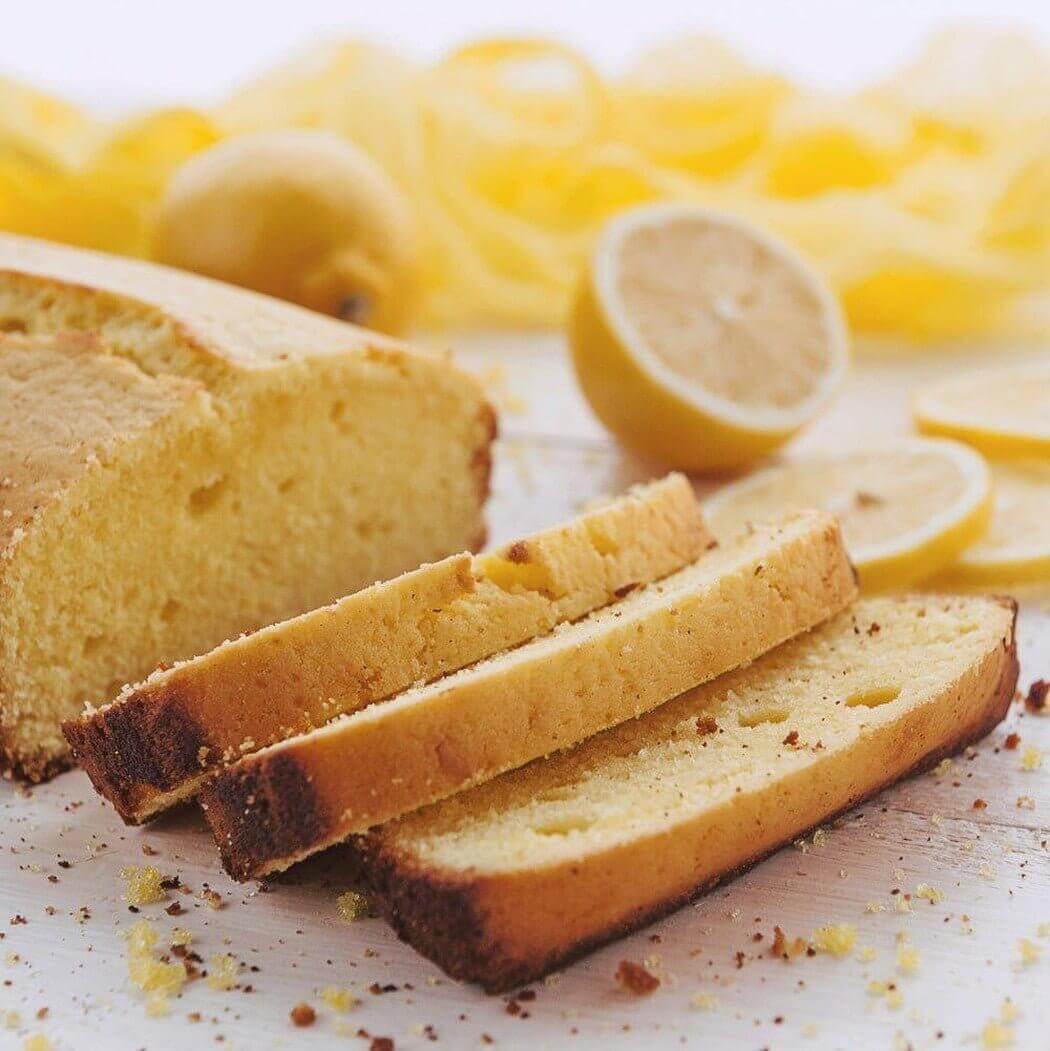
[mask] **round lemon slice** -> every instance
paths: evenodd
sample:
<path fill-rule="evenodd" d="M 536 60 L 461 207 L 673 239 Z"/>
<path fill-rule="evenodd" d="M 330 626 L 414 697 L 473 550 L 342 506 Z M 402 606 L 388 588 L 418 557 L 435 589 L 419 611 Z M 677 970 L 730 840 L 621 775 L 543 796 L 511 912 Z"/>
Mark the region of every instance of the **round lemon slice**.
<path fill-rule="evenodd" d="M 918 428 L 926 433 L 958 438 L 992 456 L 1015 457 L 1050 455 L 1050 361 L 1044 363 L 965 373 L 940 384 L 917 396 L 914 403 L 914 412 Z"/>
<path fill-rule="evenodd" d="M 662 204 L 630 210 L 611 221 L 601 232 L 573 308 L 569 336 L 576 373 L 585 396 L 601 421 L 629 447 L 670 465 L 693 470 L 722 469 L 749 463 L 772 451 L 811 419 L 843 378 L 848 359 L 847 334 L 841 310 L 831 291 L 800 257 L 783 242 L 731 216 L 684 204 Z"/>
<path fill-rule="evenodd" d="M 991 507 L 990 469 L 980 455 L 962 444 L 942 439 L 908 438 L 841 454 L 807 457 L 761 471 L 719 490 L 705 504 L 705 514 L 716 536 L 728 538 L 749 525 L 788 509 L 819 508 L 838 515 L 847 547 L 865 588 L 882 589 L 907 585 L 928 578 L 955 559 L 985 531 Z"/>
<path fill-rule="evenodd" d="M 949 579 L 978 585 L 989 584 L 1050 581 L 1050 460 L 1019 460 L 992 464 L 994 493 L 992 514 L 986 535 L 964 551 L 959 560 L 948 572 Z"/>

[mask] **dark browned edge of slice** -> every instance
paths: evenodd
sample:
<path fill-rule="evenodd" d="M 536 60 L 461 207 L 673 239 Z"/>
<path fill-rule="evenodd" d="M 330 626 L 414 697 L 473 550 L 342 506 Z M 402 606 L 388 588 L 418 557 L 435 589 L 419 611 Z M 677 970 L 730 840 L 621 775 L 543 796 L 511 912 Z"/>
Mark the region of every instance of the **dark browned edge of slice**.
<path fill-rule="evenodd" d="M 187 780 L 202 774 L 201 754 L 212 747 L 205 729 L 190 715 L 176 687 L 134 694 L 77 719 L 63 721 L 62 729 L 77 762 L 85 770 L 97 791 L 110 801 L 126 824 L 140 824 L 142 820 L 135 812 L 139 805 L 153 795 L 174 790 Z"/>
<path fill-rule="evenodd" d="M 224 868 L 235 880 L 244 881 L 263 875 L 261 869 L 276 859 L 292 857 L 314 846 L 331 833 L 336 823 L 316 796 L 308 774 L 294 756 L 277 753 L 251 757 L 226 770 L 222 777 L 207 782 L 200 790 L 199 799 L 219 850 Z"/>
<path fill-rule="evenodd" d="M 475 982 L 492 994 L 510 991 L 676 910 L 683 904 L 757 864 L 803 833 L 794 832 L 779 845 L 761 852 L 739 866 L 670 899 L 640 908 L 635 915 L 566 949 L 558 949 L 546 955 L 523 959 L 499 944 L 488 931 L 482 905 L 471 881 L 446 877 L 399 856 L 396 849 L 384 847 L 378 837 L 369 834 L 353 837 L 348 844 L 352 857 L 349 867 L 361 876 L 375 904 L 400 937 L 455 979 Z M 841 815 L 899 781 L 931 768 L 946 757 L 985 737 L 1006 715 L 1015 692 L 1019 669 L 1016 651 L 1017 604 L 1012 598 L 996 597 L 992 599 L 1012 609 L 1013 617 L 1006 659 L 997 689 L 988 699 L 983 720 L 963 728 L 955 739 L 927 753 L 910 769 L 854 797 L 832 815 L 825 815 L 807 832 Z"/>

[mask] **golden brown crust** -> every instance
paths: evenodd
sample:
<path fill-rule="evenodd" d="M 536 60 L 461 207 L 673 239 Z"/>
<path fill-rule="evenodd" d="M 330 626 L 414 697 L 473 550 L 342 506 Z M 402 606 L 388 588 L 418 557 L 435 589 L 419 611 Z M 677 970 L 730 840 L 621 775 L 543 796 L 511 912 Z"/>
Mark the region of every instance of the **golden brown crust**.
<path fill-rule="evenodd" d="M 453 677 L 245 757 L 200 789 L 227 870 L 239 879 L 270 875 L 346 837 L 577 742 L 594 733 L 649 710 L 681 692 L 754 658 L 839 612 L 855 595 L 852 571 L 834 519 L 815 513 L 788 517 L 603 610 L 567 631 L 549 634 Z M 223 781 L 253 767 L 264 781 L 267 767 L 278 755 L 294 758 L 308 774 L 316 798 L 337 821 L 324 837 L 286 854 L 250 852 L 249 846 L 275 838 L 252 827 L 272 819 L 273 812 L 242 805 L 236 792 L 223 799 Z M 520 544 L 511 547 L 510 564 L 525 556 Z M 740 624 L 740 609 L 752 614 L 746 627 Z"/>
<path fill-rule="evenodd" d="M 313 790 L 309 773 L 293 756 L 278 755 L 264 765 L 237 769 L 216 783 L 202 803 L 216 840 L 224 845 L 223 852 L 227 870 L 237 878 L 244 880 L 252 877 L 251 865 L 246 862 L 240 868 L 238 860 L 298 853 L 312 843 L 329 835 L 334 824 L 324 805 Z M 254 822 L 239 821 L 235 818 L 249 809 L 265 815 L 265 820 Z"/>
<path fill-rule="evenodd" d="M 154 263 L 128 259 L 16 235 L 0 234 L 0 279 L 57 291 L 90 304 L 91 329 L 107 317 L 131 317 L 152 328 L 166 327 L 203 367 L 216 375 L 225 368 L 254 368 L 307 355 L 362 350 L 369 354 L 404 353 L 400 344 L 380 335 L 264 295 Z M 83 328 L 81 324 L 66 324 L 66 328 Z"/>
<path fill-rule="evenodd" d="M 43 783 L 74 766 L 72 757 L 68 755 L 55 756 L 47 753 L 29 754 L 16 748 L 8 735 L 0 727 L 0 776 L 9 780 L 15 780 L 32 784 Z"/>
<path fill-rule="evenodd" d="M 743 872 L 808 830 L 792 829 L 784 839 L 755 853 L 737 866 L 711 875 L 682 893 L 657 901 L 639 901 L 637 909 L 627 918 L 567 944 L 552 945 L 548 952 L 525 951 L 505 940 L 493 926 L 482 883 L 469 877 L 457 877 L 419 865 L 373 833 L 355 837 L 349 842 L 350 868 L 365 877 L 372 898 L 401 938 L 456 979 L 477 982 L 489 993 L 503 992 L 539 978 L 546 973 L 671 912 L 712 887 Z M 1015 691 L 1019 668 L 1016 649 L 1016 602 L 1008 598 L 994 599 L 1013 614 L 1009 637 L 1004 643 L 996 683 L 980 703 L 975 719 L 955 725 L 952 736 L 929 749 L 906 769 L 853 793 L 809 825 L 810 830 L 849 810 L 902 779 L 935 766 L 942 759 L 985 737 L 1006 715 Z"/>
<path fill-rule="evenodd" d="M 138 824 L 144 819 L 137 809 L 151 795 L 150 788 L 166 791 L 201 773 L 201 754 L 208 754 L 212 746 L 206 731 L 188 711 L 176 682 L 158 694 L 136 696 L 80 719 L 63 721 L 62 728 L 76 760 L 128 824 Z"/>
<path fill-rule="evenodd" d="M 63 723 L 65 734 L 98 791 L 111 800 L 127 823 L 138 823 L 195 793 L 208 775 L 241 757 L 404 690 L 415 682 L 432 680 L 549 629 L 559 620 L 571 620 L 613 600 L 624 580 L 664 577 L 701 553 L 708 535 L 690 485 L 679 475 L 636 489 L 602 509 L 530 537 L 531 571 L 551 575 L 557 599 L 527 591 L 507 592 L 485 576 L 487 562 L 462 553 L 354 593 L 330 605 L 226 643 L 194 659 L 155 673 L 103 708 Z M 600 556 L 591 545 L 587 529 L 599 521 L 623 546 L 615 557 Z"/>

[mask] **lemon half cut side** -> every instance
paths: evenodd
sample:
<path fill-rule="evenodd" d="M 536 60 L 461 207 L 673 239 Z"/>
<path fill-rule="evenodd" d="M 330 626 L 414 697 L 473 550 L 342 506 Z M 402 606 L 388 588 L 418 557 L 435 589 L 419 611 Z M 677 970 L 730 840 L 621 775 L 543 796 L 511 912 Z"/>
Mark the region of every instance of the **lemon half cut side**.
<path fill-rule="evenodd" d="M 820 508 L 839 516 L 846 545 L 864 588 L 878 590 L 905 586 L 925 580 L 956 560 L 987 528 L 992 502 L 990 471 L 984 459 L 969 447 L 946 439 L 902 438 L 848 452 L 802 458 L 757 472 L 723 488 L 705 502 L 705 515 L 718 538 L 727 538 L 776 513 L 789 509 Z"/>
<path fill-rule="evenodd" d="M 693 470 L 720 470 L 748 464 L 775 449 L 813 417 L 842 381 L 848 362 L 848 337 L 842 311 L 831 290 L 800 256 L 784 242 L 735 217 L 689 204 L 671 203 L 635 208 L 613 219 L 601 232 L 571 313 L 570 343 L 579 384 L 599 419 L 630 448 L 670 465 Z"/>

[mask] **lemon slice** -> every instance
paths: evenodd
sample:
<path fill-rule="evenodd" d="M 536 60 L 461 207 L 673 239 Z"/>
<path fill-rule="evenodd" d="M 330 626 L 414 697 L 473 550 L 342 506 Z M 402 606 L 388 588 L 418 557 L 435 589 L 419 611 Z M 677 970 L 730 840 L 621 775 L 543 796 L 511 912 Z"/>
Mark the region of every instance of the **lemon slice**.
<path fill-rule="evenodd" d="M 694 470 L 720 469 L 749 463 L 776 448 L 813 417 L 842 379 L 848 362 L 847 335 L 841 309 L 829 289 L 794 251 L 777 239 L 733 217 L 685 204 L 660 204 L 624 212 L 603 229 L 576 299 L 570 326 L 570 343 L 579 384 L 598 417 L 629 447 L 671 465 Z"/>
<path fill-rule="evenodd" d="M 993 464 L 992 473 L 994 488 L 993 509 L 987 533 L 972 546 L 965 550 L 959 560 L 948 572 L 950 579 L 965 583 L 979 584 L 1050 581 L 1050 460 L 1020 460 Z"/>
<path fill-rule="evenodd" d="M 936 386 L 915 398 L 914 411 L 918 427 L 926 433 L 958 438 L 993 456 L 1050 456 L 1050 362 L 1046 363 L 964 373 Z"/>
<path fill-rule="evenodd" d="M 962 444 L 942 439 L 909 438 L 836 455 L 807 457 L 767 469 L 722 488 L 705 503 L 705 514 L 717 537 L 728 538 L 755 522 L 787 509 L 819 508 L 839 515 L 846 544 L 865 588 L 882 589 L 910 584 L 930 576 L 955 560 L 986 529 L 991 505 L 989 468 L 980 455 Z"/>

